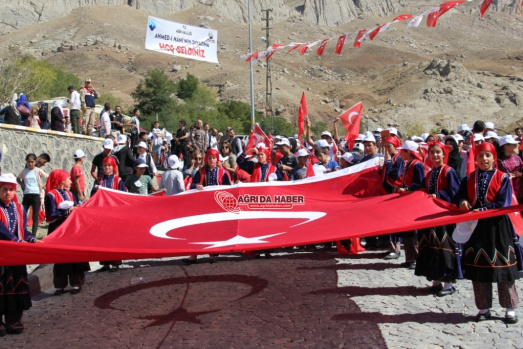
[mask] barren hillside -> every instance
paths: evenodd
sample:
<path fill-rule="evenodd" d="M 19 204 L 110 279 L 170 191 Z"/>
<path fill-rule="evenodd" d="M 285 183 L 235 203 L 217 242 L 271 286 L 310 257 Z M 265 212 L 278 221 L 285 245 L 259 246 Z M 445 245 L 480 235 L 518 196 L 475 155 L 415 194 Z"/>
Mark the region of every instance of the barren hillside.
<path fill-rule="evenodd" d="M 371 41 L 365 41 L 358 50 L 348 41 L 341 55 L 333 54 L 335 43 L 329 43 L 323 56 L 317 56 L 314 48 L 306 54 L 279 52 L 271 58 L 274 107 L 290 120 L 295 120 L 301 92 L 305 90 L 312 119 L 328 121 L 356 102 L 363 101 L 368 127 L 395 125 L 408 132 L 427 131 L 440 127 L 454 128 L 463 121 L 470 124 L 477 119 L 494 122 L 500 128 L 512 127 L 520 118 L 523 99 L 523 17 L 504 11 L 491 9 L 483 20 L 478 16 L 479 1 L 465 3 L 441 17 L 436 28 L 428 28 L 423 24 L 418 28 L 406 29 L 406 23 L 397 23 Z M 10 26 L 13 30 L 0 37 L 0 56 L 10 54 L 8 49 L 29 53 L 53 64 L 64 65 L 82 77 L 91 77 L 95 85 L 120 97 L 129 105 L 133 102 L 129 95 L 148 69 L 163 68 L 175 81 L 189 73 L 218 89 L 221 100 L 235 99 L 249 103 L 249 64 L 240 60 L 240 55 L 248 51 L 248 32 L 245 3 L 240 1 L 182 1 L 176 9 L 159 13 L 170 1 L 143 2 L 138 0 L 123 2 L 117 6 L 108 5 L 72 6 L 75 2 L 66 2 L 66 16 L 54 19 L 34 21 L 24 26 Z M 252 34 L 255 51 L 264 49 L 261 9 L 266 5 L 274 5 L 271 39 L 273 43 L 307 42 L 354 32 L 387 22 L 399 14 L 408 13 L 415 15 L 440 4 L 436 1 L 365 1 L 275 0 L 268 2 L 254 1 Z M 148 14 L 195 26 L 207 26 L 218 31 L 220 65 L 179 58 L 144 50 L 144 41 Z M 265 61 L 260 61 L 254 68 L 256 109 L 265 109 Z M 144 7 L 145 3 L 153 3 L 157 7 Z M 40 20 L 45 17 L 41 10 Z"/>

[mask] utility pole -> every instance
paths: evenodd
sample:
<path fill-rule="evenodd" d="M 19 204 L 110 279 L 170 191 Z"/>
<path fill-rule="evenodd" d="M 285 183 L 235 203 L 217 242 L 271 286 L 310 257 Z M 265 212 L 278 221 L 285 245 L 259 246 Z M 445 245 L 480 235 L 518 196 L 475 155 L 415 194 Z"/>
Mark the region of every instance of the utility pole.
<path fill-rule="evenodd" d="M 272 119 L 272 132 L 274 135 L 275 129 L 275 123 L 273 107 L 272 90 L 271 60 L 270 59 L 266 61 L 266 95 L 265 116 L 268 117 L 270 112 Z M 267 50 L 271 45 L 270 36 L 270 30 L 274 28 L 270 28 L 270 21 L 274 19 L 269 17 L 270 13 L 274 10 L 270 9 L 261 10 L 265 13 L 265 18 L 261 19 L 266 21 L 266 27 L 261 29 L 266 29 L 266 35 L 265 39 L 266 43 Z"/>

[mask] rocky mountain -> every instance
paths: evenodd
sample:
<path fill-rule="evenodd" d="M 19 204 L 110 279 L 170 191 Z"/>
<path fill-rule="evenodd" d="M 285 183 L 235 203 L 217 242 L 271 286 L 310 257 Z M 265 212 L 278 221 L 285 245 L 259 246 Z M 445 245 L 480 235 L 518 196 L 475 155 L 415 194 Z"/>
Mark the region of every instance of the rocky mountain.
<path fill-rule="evenodd" d="M 314 48 L 305 54 L 279 52 L 270 60 L 273 89 L 273 109 L 290 120 L 295 120 L 302 91 L 306 93 L 312 120 L 331 121 L 345 109 L 359 101 L 363 101 L 366 127 L 395 125 L 408 134 L 443 128 L 454 128 L 462 122 L 472 123 L 477 119 L 494 122 L 496 126 L 507 131 L 520 121 L 523 96 L 523 16 L 516 13 L 511 0 L 490 10 L 482 20 L 478 13 L 480 1 L 466 2 L 442 16 L 435 28 L 428 28 L 423 24 L 418 28 L 406 29 L 406 23 L 395 24 L 371 41 L 365 41 L 358 50 L 348 41 L 341 55 L 334 54 L 335 39 L 340 35 L 374 27 L 401 14 L 419 14 L 440 4 L 434 0 L 348 0 L 251 0 L 253 50 L 262 50 L 266 47 L 265 12 L 261 11 L 270 8 L 271 27 L 269 40 L 274 43 L 307 42 L 331 37 L 323 56 L 317 56 Z M 248 51 L 247 0 L 122 1 L 20 0 L 0 4 L 0 58 L 16 52 L 27 53 L 56 65 L 63 65 L 78 75 L 92 78 L 95 85 L 120 97 L 130 106 L 133 102 L 129 95 L 148 69 L 163 68 L 175 81 L 189 73 L 217 89 L 221 100 L 235 99 L 249 103 L 249 64 L 240 60 L 240 56 Z M 144 40 L 148 14 L 174 21 L 218 30 L 220 64 L 212 64 L 174 57 L 144 50 Z M 257 110 L 265 110 L 266 61 L 262 60 L 254 66 L 255 101 Z"/>

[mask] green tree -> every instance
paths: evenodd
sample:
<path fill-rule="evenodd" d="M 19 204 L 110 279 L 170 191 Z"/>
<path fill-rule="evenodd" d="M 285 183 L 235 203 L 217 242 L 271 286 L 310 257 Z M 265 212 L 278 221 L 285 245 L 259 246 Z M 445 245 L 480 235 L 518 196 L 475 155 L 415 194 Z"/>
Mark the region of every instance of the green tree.
<path fill-rule="evenodd" d="M 131 97 L 136 101 L 136 107 L 140 109 L 142 114 L 148 117 L 155 117 L 156 113 L 161 113 L 165 110 L 168 110 L 174 106 L 177 102 L 171 97 L 176 91 L 176 84 L 165 74 L 163 70 L 157 69 L 148 71 L 144 79 L 139 81 L 135 91 L 131 93 Z"/>
<path fill-rule="evenodd" d="M 262 117 L 264 116 L 256 118 L 262 130 L 267 134 L 270 133 L 276 135 L 283 135 L 288 137 L 292 137 L 297 131 L 297 127 L 295 126 L 284 118 L 280 116 L 276 116 L 274 119 L 274 132 L 272 132 L 273 127 L 272 118 L 270 117 Z"/>
<path fill-rule="evenodd" d="M 322 132 L 328 129 L 328 124 L 323 121 L 316 121 L 318 122 L 314 122 L 311 127 L 311 133 L 318 139 L 319 139 Z"/>
<path fill-rule="evenodd" d="M 199 82 L 197 78 L 193 75 L 188 73 L 185 79 L 181 79 L 176 83 L 177 91 L 177 96 L 182 99 L 186 100 L 192 98 L 199 86 Z"/>

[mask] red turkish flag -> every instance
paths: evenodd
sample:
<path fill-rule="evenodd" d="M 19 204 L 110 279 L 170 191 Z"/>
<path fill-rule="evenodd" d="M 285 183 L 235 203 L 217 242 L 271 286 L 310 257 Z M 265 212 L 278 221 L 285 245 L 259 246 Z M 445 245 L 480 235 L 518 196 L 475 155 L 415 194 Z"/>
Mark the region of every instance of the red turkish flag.
<path fill-rule="evenodd" d="M 251 131 L 249 136 L 249 140 L 246 146 L 246 149 L 250 149 L 256 147 L 256 145 L 260 143 L 264 143 L 267 148 L 271 149 L 271 144 L 269 139 L 267 136 L 259 126 L 257 123 L 254 126 L 253 130 Z"/>
<path fill-rule="evenodd" d="M 314 164 L 319 162 L 319 161 L 313 153 L 309 153 L 308 160 L 307 170 L 306 173 L 306 177 L 314 177 L 315 175 L 315 173 L 313 167 Z"/>
<path fill-rule="evenodd" d="M 402 14 L 404 15 L 400 15 L 393 19 L 393 22 L 403 21 L 404 20 L 413 18 L 413 16 L 409 14 Z"/>
<path fill-rule="evenodd" d="M 302 45 L 302 43 L 298 43 L 294 45 L 295 46 L 291 48 L 288 52 L 289 53 L 294 50 L 298 48 L 298 47 Z"/>
<path fill-rule="evenodd" d="M 355 39 L 353 46 L 359 48 L 361 44 L 360 38 L 361 39 L 363 37 L 367 30 L 365 29 L 359 31 Z"/>
<path fill-rule="evenodd" d="M 494 0 L 484 0 L 480 8 L 481 19 L 482 18 L 483 18 L 485 13 L 493 1 Z"/>
<path fill-rule="evenodd" d="M 246 61 L 249 62 L 253 59 L 256 60 L 258 60 L 259 52 L 256 52 L 254 53 L 247 58 Z"/>
<path fill-rule="evenodd" d="M 340 120 L 342 121 L 343 125 L 347 130 L 347 134 L 344 136 L 347 141 L 348 147 L 352 151 L 355 141 L 359 134 L 360 128 L 361 115 L 363 106 L 361 101 L 355 105 L 346 111 L 340 116 Z"/>
<path fill-rule="evenodd" d="M 436 25 L 439 14 L 439 10 L 435 10 L 431 12 L 430 12 L 427 17 L 427 27 L 435 27 Z"/>
<path fill-rule="evenodd" d="M 347 37 L 347 35 L 343 35 L 338 38 L 338 39 L 335 50 L 335 54 L 341 54 L 345 41 L 345 40 Z"/>
<path fill-rule="evenodd" d="M 385 25 L 386 24 L 383 24 L 377 27 L 373 30 L 370 32 L 368 36 L 369 36 L 370 40 L 373 40 L 375 37 Z"/>
<path fill-rule="evenodd" d="M 474 172 L 476 168 L 475 165 L 475 156 L 476 158 L 475 149 L 475 145 L 474 136 L 472 133 L 471 138 L 471 147 L 469 151 L 467 162 L 466 173 L 468 175 L 473 172 Z"/>
<path fill-rule="evenodd" d="M 436 11 L 430 12 L 427 17 L 427 26 L 430 27 L 435 27 L 437 22 L 438 18 L 454 7 L 465 2 L 465 0 L 460 0 L 462 1 L 452 1 L 440 4 L 438 10 Z"/>
<path fill-rule="evenodd" d="M 305 134 L 304 129 L 304 125 L 305 117 L 308 116 L 308 109 L 305 94 L 303 91 L 302 96 L 299 107 L 298 126 L 298 139 L 300 139 L 302 135 L 304 135 Z"/>
<path fill-rule="evenodd" d="M 330 40 L 328 39 L 323 39 L 320 45 L 316 51 L 318 55 L 322 56 L 324 52 L 325 47 L 327 43 Z"/>

